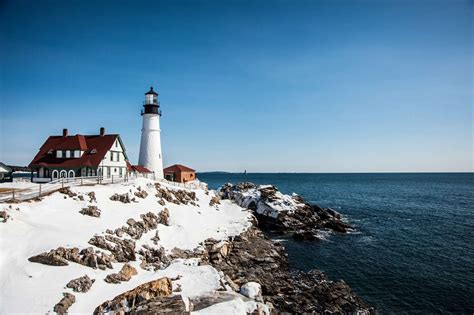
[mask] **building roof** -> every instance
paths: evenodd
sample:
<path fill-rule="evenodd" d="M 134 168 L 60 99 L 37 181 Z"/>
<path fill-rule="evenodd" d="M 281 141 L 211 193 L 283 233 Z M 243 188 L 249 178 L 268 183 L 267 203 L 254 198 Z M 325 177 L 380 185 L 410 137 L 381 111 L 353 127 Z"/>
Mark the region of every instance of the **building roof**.
<path fill-rule="evenodd" d="M 143 166 L 138 165 L 134 165 L 132 166 L 134 170 L 140 173 L 153 173 L 150 170 Z"/>
<path fill-rule="evenodd" d="M 181 172 L 185 171 L 186 172 L 195 172 L 195 170 L 183 165 L 179 164 L 177 164 L 164 168 L 164 172 L 177 172 L 177 171 Z"/>
<path fill-rule="evenodd" d="M 85 167 L 98 167 L 101 162 L 108 151 L 117 139 L 122 146 L 125 158 L 127 158 L 123 144 L 118 134 L 111 134 L 107 135 L 85 135 L 63 136 L 50 136 L 41 147 L 38 153 L 29 165 L 29 167 L 39 167 L 43 166 L 52 167 L 68 168 Z M 56 150 L 80 150 L 84 152 L 80 158 L 56 158 Z"/>
<path fill-rule="evenodd" d="M 0 163 L 0 168 L 6 169 L 4 170 L 7 172 L 12 172 L 12 168 L 5 164 L 1 162 Z"/>
<path fill-rule="evenodd" d="M 152 86 L 151 86 L 149 91 L 146 93 L 145 94 L 145 95 L 154 94 L 152 95 L 157 95 L 159 94 L 154 91 Z"/>
<path fill-rule="evenodd" d="M 130 161 L 126 161 L 127 166 L 127 170 L 129 171 L 143 173 L 151 173 L 153 172 L 143 166 L 137 165 L 132 165 L 128 162 Z"/>

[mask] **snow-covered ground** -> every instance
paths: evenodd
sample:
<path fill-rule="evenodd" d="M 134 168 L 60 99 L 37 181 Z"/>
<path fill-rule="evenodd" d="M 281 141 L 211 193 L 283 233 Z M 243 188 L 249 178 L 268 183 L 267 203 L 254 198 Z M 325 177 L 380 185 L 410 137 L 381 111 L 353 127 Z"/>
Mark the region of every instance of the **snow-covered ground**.
<path fill-rule="evenodd" d="M 0 203 L 0 211 L 6 209 L 11 218 L 5 223 L 0 223 L 0 314 L 25 313 L 45 313 L 52 312 L 53 307 L 62 297 L 63 292 L 73 293 L 76 297 L 76 301 L 68 311 L 73 314 L 78 313 L 91 314 L 99 304 L 143 283 L 165 276 L 171 277 L 182 276 L 179 280 L 173 281 L 173 285 L 181 285 L 183 299 L 216 291 L 220 286 L 220 276 L 216 269 L 208 265 L 199 265 L 196 259 L 178 259 L 165 269 L 157 271 L 147 271 L 140 268 L 138 260 L 130 263 L 139 273 L 129 281 L 118 284 L 106 283 L 103 279 L 109 274 L 120 271 L 124 263 L 113 263 L 114 270 L 93 269 L 76 263 L 71 263 L 67 266 L 49 266 L 28 261 L 29 257 L 60 247 L 77 247 L 81 249 L 89 247 L 88 240 L 95 235 L 103 235 L 106 229 L 114 230 L 126 224 L 127 219 L 132 218 L 140 221 L 140 214 L 151 212 L 157 214 L 166 207 L 170 215 L 169 226 L 160 224 L 157 229 L 160 239 L 157 244 L 169 252 L 175 247 L 191 250 L 199 246 L 201 242 L 208 238 L 223 240 L 245 231 L 250 226 L 251 213 L 227 200 L 222 200 L 220 205 L 209 206 L 209 202 L 214 193 L 210 191 L 208 196 L 204 190 L 195 190 L 199 206 L 177 204 L 166 202 L 165 206 L 159 205 L 153 181 L 142 178 L 128 183 L 75 187 L 70 190 L 84 196 L 84 201 L 71 198 L 57 192 L 36 202 L 26 202 L 10 205 Z M 75 293 L 65 287 L 69 281 L 85 275 L 96 280 L 88 293 Z M 138 185 L 149 194 L 145 199 L 136 198 L 137 202 L 125 203 L 110 200 L 110 196 L 116 193 L 120 194 L 137 191 Z M 252 308 L 255 303 L 238 299 L 229 304 L 228 313 L 239 313 Z M 79 210 L 95 204 L 101 211 L 100 218 L 80 214 Z M 156 233 L 155 229 L 144 234 L 137 244 L 137 250 L 144 244 L 155 246 L 151 239 Z M 219 312 L 225 305 L 215 305 L 201 312 Z M 91 203 L 86 193 L 95 191 L 97 203 Z M 169 189 L 179 188 L 160 183 Z"/>

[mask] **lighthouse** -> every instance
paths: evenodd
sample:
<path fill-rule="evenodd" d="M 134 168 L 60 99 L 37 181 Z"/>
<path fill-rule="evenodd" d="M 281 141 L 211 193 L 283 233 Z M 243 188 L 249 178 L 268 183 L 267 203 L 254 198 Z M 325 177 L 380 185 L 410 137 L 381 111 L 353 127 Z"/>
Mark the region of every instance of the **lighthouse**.
<path fill-rule="evenodd" d="M 160 120 L 161 115 L 160 104 L 158 100 L 158 94 L 151 88 L 145 95 L 144 108 L 141 113 L 143 119 L 140 148 L 139 157 L 139 165 L 143 166 L 155 173 L 156 178 L 163 179 L 163 164 L 162 160 Z"/>

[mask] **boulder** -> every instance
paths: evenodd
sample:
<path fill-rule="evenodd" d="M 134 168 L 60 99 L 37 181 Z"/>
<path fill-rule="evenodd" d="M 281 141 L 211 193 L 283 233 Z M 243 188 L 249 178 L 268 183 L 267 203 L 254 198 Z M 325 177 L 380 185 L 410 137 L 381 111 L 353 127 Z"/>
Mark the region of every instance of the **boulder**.
<path fill-rule="evenodd" d="M 256 282 L 248 282 L 246 283 L 240 287 L 240 293 L 245 296 L 252 299 L 257 300 L 262 300 L 262 289 L 260 284 Z"/>
<path fill-rule="evenodd" d="M 104 281 L 110 283 L 119 283 L 125 281 L 129 281 L 132 277 L 133 276 L 137 274 L 137 270 L 132 266 L 128 264 L 124 264 L 124 265 L 121 270 L 117 273 L 107 275 Z"/>
<path fill-rule="evenodd" d="M 6 223 L 7 221 L 10 217 L 6 211 L 0 211 L 0 219 L 2 223 Z"/>
<path fill-rule="evenodd" d="M 115 193 L 115 194 L 110 197 L 110 200 L 114 201 L 118 201 L 124 203 L 130 203 L 131 201 L 130 195 L 128 193 L 122 194 Z"/>
<path fill-rule="evenodd" d="M 101 210 L 97 208 L 97 206 L 90 205 L 86 208 L 84 208 L 78 212 L 84 215 L 86 215 L 94 217 L 100 217 L 101 211 Z"/>
<path fill-rule="evenodd" d="M 75 297 L 73 294 L 67 293 L 63 293 L 63 298 L 55 305 L 53 310 L 59 315 L 67 314 L 67 312 L 71 305 L 75 303 Z"/>
<path fill-rule="evenodd" d="M 92 191 L 87 194 L 89 198 L 89 202 L 94 203 L 92 202 L 97 202 L 96 198 L 95 193 L 96 192 Z"/>
<path fill-rule="evenodd" d="M 66 286 L 67 288 L 71 288 L 74 292 L 84 292 L 82 293 L 88 292 L 91 287 L 95 281 L 95 279 L 90 279 L 86 274 L 85 276 L 75 279 L 71 280 Z"/>
<path fill-rule="evenodd" d="M 106 301 L 100 305 L 94 310 L 94 314 L 102 314 L 110 312 L 117 313 L 129 311 L 128 307 L 133 307 L 136 305 L 143 305 L 144 302 L 151 300 L 157 297 L 170 296 L 172 293 L 172 280 L 166 277 L 164 277 L 140 285 L 133 289 L 117 296 L 114 299 Z"/>

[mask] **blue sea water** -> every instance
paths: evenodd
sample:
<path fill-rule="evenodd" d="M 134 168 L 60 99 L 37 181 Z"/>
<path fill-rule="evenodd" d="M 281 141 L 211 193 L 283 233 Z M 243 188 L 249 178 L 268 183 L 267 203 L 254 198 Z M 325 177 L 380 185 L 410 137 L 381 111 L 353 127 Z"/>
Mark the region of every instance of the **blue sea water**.
<path fill-rule="evenodd" d="M 332 234 L 326 242 L 297 242 L 290 240 L 284 240 L 292 268 L 307 270 L 315 268 L 322 270 L 333 280 L 342 279 L 369 304 L 374 306 L 382 313 L 440 313 L 473 314 L 474 310 L 474 173 L 454 173 L 360 174 L 259 174 L 203 173 L 198 175 L 199 179 L 208 183 L 211 188 L 216 188 L 226 182 L 250 181 L 259 184 L 272 184 L 285 193 L 297 192 L 309 202 L 332 208 L 344 215 L 357 230 L 351 234 Z"/>

